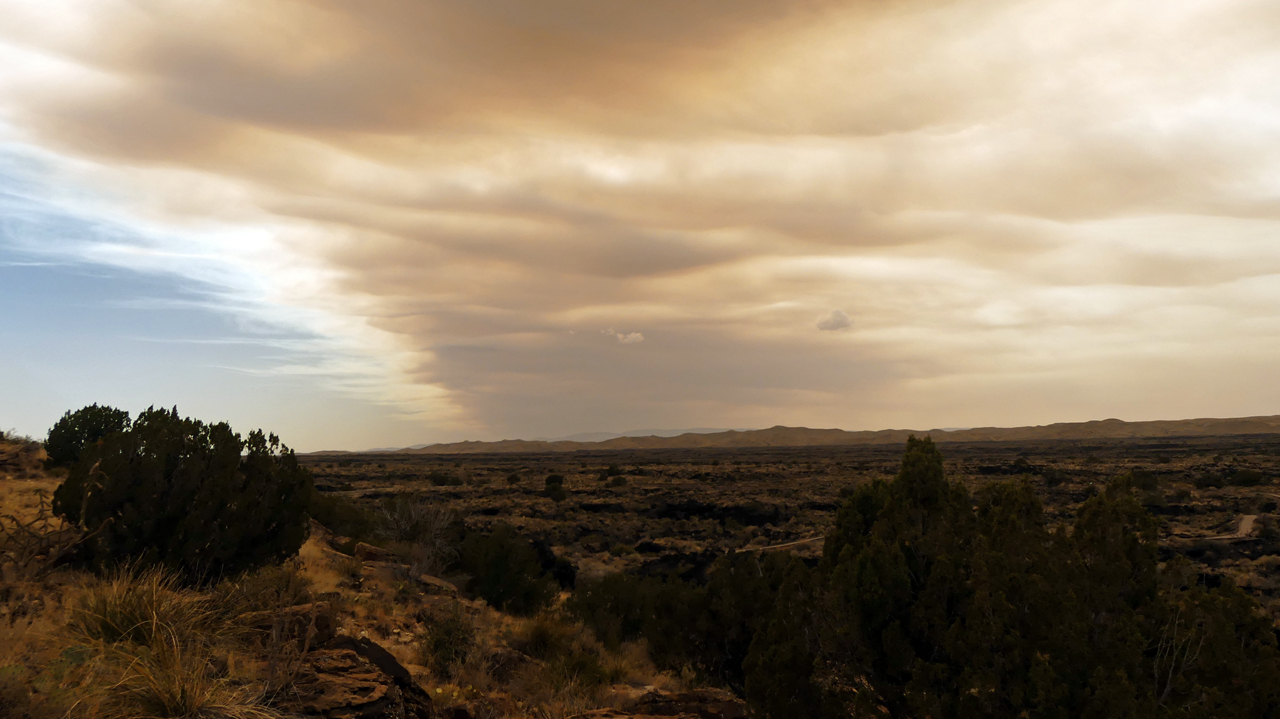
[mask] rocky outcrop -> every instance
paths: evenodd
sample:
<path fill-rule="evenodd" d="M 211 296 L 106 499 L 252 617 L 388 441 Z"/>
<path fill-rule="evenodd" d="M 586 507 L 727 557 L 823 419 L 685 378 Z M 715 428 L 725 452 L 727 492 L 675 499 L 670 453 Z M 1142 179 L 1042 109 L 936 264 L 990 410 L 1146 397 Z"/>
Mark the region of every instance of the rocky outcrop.
<path fill-rule="evenodd" d="M 628 705 L 627 709 L 637 715 L 674 716 L 690 715 L 706 719 L 743 719 L 747 716 L 745 703 L 730 693 L 719 689 L 697 689 L 689 691 L 673 693 L 656 691 L 645 695 Z"/>
<path fill-rule="evenodd" d="M 310 645 L 315 646 L 322 645 L 335 637 L 334 624 L 332 611 L 328 602 L 315 602 L 276 610 L 251 612 L 241 616 L 240 621 L 243 626 L 263 633 L 280 632 L 283 636 L 301 639 L 305 638 Z"/>
<path fill-rule="evenodd" d="M 744 719 L 747 715 L 745 703 L 728 692 L 716 689 L 699 689 L 683 692 L 673 692 L 652 691 L 627 704 L 623 709 L 599 709 L 575 715 L 570 719 L 647 719 L 658 717 L 669 719 Z"/>
<path fill-rule="evenodd" d="M 396 563 L 399 558 L 391 551 L 362 542 L 358 542 L 354 548 L 354 555 L 363 562 L 377 562 Z"/>
<path fill-rule="evenodd" d="M 364 577 L 376 579 L 390 586 L 412 580 L 417 589 L 424 594 L 454 597 L 458 595 L 458 587 L 443 579 L 425 574 L 414 575 L 409 566 L 398 562 L 374 561 L 363 561 L 361 570 Z"/>
<path fill-rule="evenodd" d="M 388 652 L 372 641 L 339 635 L 317 650 L 308 653 L 294 681 L 291 694 L 278 704 L 278 708 L 298 716 L 319 719 L 434 719 L 437 715 L 429 695 L 414 682 L 409 671 Z"/>

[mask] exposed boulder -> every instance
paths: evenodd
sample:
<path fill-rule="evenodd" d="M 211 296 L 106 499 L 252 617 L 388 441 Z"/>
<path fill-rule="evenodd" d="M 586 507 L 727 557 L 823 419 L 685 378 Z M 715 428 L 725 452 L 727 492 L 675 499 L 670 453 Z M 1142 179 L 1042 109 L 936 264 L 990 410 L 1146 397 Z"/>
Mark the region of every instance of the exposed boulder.
<path fill-rule="evenodd" d="M 428 694 L 414 682 L 408 670 L 387 651 L 372 641 L 339 635 L 328 642 L 325 647 L 308 654 L 293 684 L 293 692 L 277 706 L 281 709 L 300 716 L 321 719 L 435 719 L 436 712 Z"/>
<path fill-rule="evenodd" d="M 456 597 L 459 591 L 455 585 L 443 579 L 425 574 L 413 575 L 410 566 L 397 562 L 364 560 L 362 564 L 362 574 L 367 578 L 373 578 L 390 585 L 413 580 L 416 586 L 423 594 Z"/>
<path fill-rule="evenodd" d="M 364 562 L 382 562 L 395 563 L 398 559 L 396 555 L 391 551 L 362 542 L 358 542 L 354 548 L 354 553 L 357 558 Z"/>
<path fill-rule="evenodd" d="M 716 689 L 699 689 L 681 692 L 650 691 L 621 709 L 598 709 L 575 715 L 569 719 L 649 719 L 660 717 L 667 719 L 744 719 L 747 715 L 745 703 L 730 693 Z"/>
<path fill-rule="evenodd" d="M 304 638 L 311 632 L 309 641 L 312 646 L 324 644 L 335 637 L 332 610 L 327 602 L 316 602 L 286 608 L 275 611 L 258 611 L 242 615 L 240 619 L 243 625 L 262 632 L 280 631 L 286 637 Z"/>
<path fill-rule="evenodd" d="M 656 691 L 644 695 L 627 706 L 628 710 L 637 715 L 674 716 L 692 715 L 705 719 L 744 719 L 747 715 L 745 702 L 726 691 L 707 688 L 675 693 Z"/>
<path fill-rule="evenodd" d="M 658 715 L 650 714 L 635 714 L 619 709 L 595 709 L 579 714 L 572 715 L 569 719 L 658 719 Z M 677 714 L 672 716 L 663 716 L 663 719 L 699 719 L 697 714 Z"/>

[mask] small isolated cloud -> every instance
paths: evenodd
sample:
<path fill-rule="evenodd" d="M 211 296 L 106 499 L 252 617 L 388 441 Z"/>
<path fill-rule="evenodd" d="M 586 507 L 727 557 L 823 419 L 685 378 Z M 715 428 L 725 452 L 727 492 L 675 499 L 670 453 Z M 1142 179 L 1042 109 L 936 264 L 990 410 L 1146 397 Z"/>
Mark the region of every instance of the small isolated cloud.
<path fill-rule="evenodd" d="M 824 331 L 836 331 L 848 329 L 854 324 L 849 315 L 843 311 L 838 309 L 834 309 L 825 317 L 818 322 L 817 329 Z"/>
<path fill-rule="evenodd" d="M 603 331 L 603 334 L 616 337 L 619 343 L 624 344 L 636 344 L 644 341 L 644 337 L 641 333 L 637 332 L 628 333 L 618 332 L 611 328 Z"/>

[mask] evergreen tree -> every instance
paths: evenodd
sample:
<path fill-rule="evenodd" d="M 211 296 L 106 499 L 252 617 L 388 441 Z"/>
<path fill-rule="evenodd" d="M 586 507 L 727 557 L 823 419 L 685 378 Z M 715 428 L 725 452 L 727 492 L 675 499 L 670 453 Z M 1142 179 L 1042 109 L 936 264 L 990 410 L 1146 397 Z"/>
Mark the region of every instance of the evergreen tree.
<path fill-rule="evenodd" d="M 500 610 L 521 615 L 533 614 L 547 605 L 555 598 L 558 588 L 556 582 L 544 574 L 537 552 L 529 541 L 521 537 L 509 524 L 499 524 L 489 535 L 473 534 L 463 542 L 461 553 L 463 565 L 473 575 L 466 586 L 469 591 L 483 598 L 492 606 Z"/>
<path fill-rule="evenodd" d="M 755 715 L 775 719 L 846 717 L 1065 719 L 1077 717 L 1151 719 L 1280 717 L 1280 654 L 1271 624 L 1251 598 L 1229 583 L 1213 590 L 1197 584 L 1197 573 L 1184 558 L 1158 564 L 1157 522 L 1140 503 L 1143 477 L 1123 476 L 1079 507 L 1073 525 L 1050 530 L 1033 487 L 1025 478 L 988 484 L 971 497 L 961 484 L 947 480 L 941 455 L 931 440 L 910 438 L 896 479 L 858 486 L 839 509 L 816 571 L 787 555 L 730 554 L 715 562 L 706 587 L 678 581 L 615 576 L 586 586 L 569 605 L 598 632 L 607 627 L 618 638 L 648 637 L 665 668 L 689 665 L 745 694 Z"/>
<path fill-rule="evenodd" d="M 127 430 L 130 425 L 129 412 L 95 404 L 73 411 L 67 411 L 50 430 L 45 445 L 50 465 L 56 467 L 69 467 L 77 462 L 84 448 L 99 441 L 110 434 Z"/>
<path fill-rule="evenodd" d="M 54 511 L 85 528 L 92 562 L 99 567 L 127 561 L 165 565 L 192 578 L 211 577 L 264 565 L 295 554 L 308 534 L 307 504 L 313 489 L 309 473 L 297 463 L 295 455 L 274 436 L 255 431 L 244 440 L 225 423 L 207 425 L 166 410 L 151 408 L 141 414 L 129 430 L 110 434 L 89 448 L 54 495 Z"/>

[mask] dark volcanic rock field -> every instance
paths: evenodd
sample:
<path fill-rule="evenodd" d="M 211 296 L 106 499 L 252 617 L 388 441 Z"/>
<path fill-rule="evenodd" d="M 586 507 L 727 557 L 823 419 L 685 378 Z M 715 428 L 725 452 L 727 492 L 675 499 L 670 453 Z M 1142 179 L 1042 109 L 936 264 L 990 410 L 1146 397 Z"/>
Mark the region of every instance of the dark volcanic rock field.
<path fill-rule="evenodd" d="M 753 551 L 823 536 L 831 525 L 843 490 L 860 482 L 894 475 L 902 448 L 895 445 L 858 446 L 749 449 L 595 451 L 529 454 L 319 454 L 302 456 L 322 491 L 337 492 L 371 503 L 395 493 L 419 493 L 453 510 L 473 529 L 505 521 L 573 562 L 584 577 L 616 571 L 696 575 L 720 554 L 732 551 Z M 951 443 L 941 444 L 949 474 L 974 490 L 989 482 L 1025 477 L 1035 485 L 1053 522 L 1070 524 L 1079 505 L 1113 478 L 1133 471 L 1148 509 L 1162 519 L 1161 542 L 1166 557 L 1179 552 L 1201 565 L 1204 582 L 1235 581 L 1260 598 L 1275 619 L 1280 619 L 1280 530 L 1275 521 L 1280 494 L 1280 435 L 1182 439 Z M 821 552 L 821 540 L 776 549 L 816 558 Z M 547 476 L 563 476 L 564 498 L 558 501 L 544 495 Z"/>

